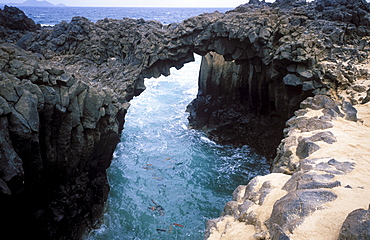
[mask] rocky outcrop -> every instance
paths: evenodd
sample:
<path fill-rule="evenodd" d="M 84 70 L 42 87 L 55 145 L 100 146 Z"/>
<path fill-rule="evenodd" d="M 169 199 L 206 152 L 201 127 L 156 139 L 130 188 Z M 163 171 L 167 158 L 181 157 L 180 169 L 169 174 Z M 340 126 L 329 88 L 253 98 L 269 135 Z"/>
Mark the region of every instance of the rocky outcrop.
<path fill-rule="evenodd" d="M 56 239 L 79 239 L 84 232 L 85 227 L 93 227 L 97 219 L 102 213 L 109 189 L 106 178 L 105 170 L 109 166 L 112 154 L 118 141 L 124 115 L 128 106 L 117 102 L 117 98 L 111 89 L 100 87 L 91 87 L 72 74 L 67 73 L 62 69 L 43 63 L 37 55 L 29 53 L 11 44 L 3 43 L 0 47 L 1 56 L 0 95 L 1 106 L 0 110 L 1 132 L 0 136 L 1 182 L 0 186 L 2 215 L 6 221 L 7 229 L 12 230 L 11 234 L 20 237 L 24 234 Z M 21 226 L 28 231 L 13 232 L 15 226 Z"/>
<path fill-rule="evenodd" d="M 367 224 L 367 212 L 369 188 L 367 174 L 362 173 L 368 169 L 369 148 L 365 145 L 369 123 L 369 116 L 367 93 L 369 87 L 368 68 L 369 57 L 360 58 L 358 51 L 367 52 L 367 47 L 360 47 L 359 40 L 369 34 L 361 31 L 368 28 L 367 20 L 356 20 L 355 16 L 369 16 L 368 7 L 357 1 L 317 1 L 310 4 L 299 2 L 281 3 L 280 8 L 288 7 L 292 12 L 303 11 L 308 18 L 302 26 L 305 30 L 300 37 L 307 37 L 311 26 L 315 25 L 316 31 L 321 25 L 323 33 L 317 34 L 318 42 L 322 43 L 321 47 L 310 53 L 311 65 L 303 66 L 300 62 L 289 63 L 284 76 L 280 76 L 285 85 L 301 86 L 302 91 L 311 92 L 312 96 L 301 100 L 293 116 L 286 121 L 283 138 L 277 149 L 277 153 L 273 161 L 273 169 L 271 174 L 254 178 L 246 185 L 240 186 L 234 191 L 233 200 L 227 203 L 220 218 L 207 221 L 206 239 L 364 239 L 368 237 Z M 320 85 L 310 84 L 310 90 L 304 86 L 308 76 Z M 341 24 L 354 27 L 351 34 L 347 29 L 339 30 Z M 303 41 L 302 53 L 308 53 L 311 49 L 303 48 L 309 41 Z M 291 56 L 293 52 L 291 47 L 284 50 L 287 57 Z M 317 11 L 315 17 L 310 12 L 310 7 Z M 333 37 L 334 32 L 343 33 Z M 361 13 L 354 14 L 359 8 Z M 322 39 L 320 37 L 331 32 Z"/>
<path fill-rule="evenodd" d="M 283 137 L 273 161 L 273 174 L 257 178 L 235 192 L 234 201 L 226 205 L 223 218 L 209 222 L 207 235 L 210 239 L 219 235 L 251 233 L 256 239 L 273 238 L 289 238 L 305 231 L 306 220 L 325 212 L 332 204 L 345 202 L 343 192 L 352 189 L 352 196 L 362 196 L 361 187 L 368 187 L 352 180 L 362 164 L 355 156 L 342 157 L 322 146 L 335 146 L 344 140 L 337 130 L 340 122 L 352 127 L 361 122 L 358 109 L 369 101 L 368 81 L 370 9 L 366 2 L 359 0 L 315 1 L 310 3 L 288 0 L 269 4 L 253 1 L 225 14 L 218 13 L 204 14 L 176 24 L 163 25 L 154 21 L 126 19 L 119 20 L 105 19 L 93 23 L 82 17 L 74 17 L 70 23 L 63 22 L 51 28 L 40 28 L 24 17 L 14 19 L 19 29 L 12 29 L 2 20 L 2 32 L 0 44 L 0 119 L 1 123 L 0 141 L 1 147 L 0 158 L 0 205 L 10 228 L 17 223 L 20 228 L 33 230 L 16 232 L 21 238 L 30 234 L 51 239 L 78 239 L 89 229 L 96 225 L 109 189 L 105 171 L 110 164 L 113 151 L 120 135 L 129 101 L 145 89 L 144 78 L 168 75 L 171 67 L 181 68 L 185 63 L 193 60 L 193 52 L 203 56 L 197 99 L 189 106 L 191 127 L 202 129 L 217 141 L 235 144 L 250 144 L 266 156 L 273 158 L 278 144 Z M 355 209 L 342 208 L 338 219 L 342 219 Z M 10 16 L 16 9 L 5 7 L 0 16 Z M 352 206 L 364 208 L 363 202 Z"/>
<path fill-rule="evenodd" d="M 40 28 L 40 25 L 35 24 L 33 20 L 29 19 L 24 13 L 24 12 L 19 9 L 15 7 L 10 7 L 5 5 L 3 10 L 0 8 L 0 38 L 4 39 L 9 42 L 17 40 L 25 33 L 28 31 L 34 31 Z"/>
<path fill-rule="evenodd" d="M 264 155 L 274 159 L 276 147 L 283 136 L 282 131 L 286 122 L 299 107 L 301 102 L 310 96 L 322 93 L 327 94 L 329 89 L 346 88 L 353 82 L 356 77 L 366 73 L 352 67 L 352 63 L 364 62 L 368 55 L 367 46 L 361 45 L 368 33 L 368 7 L 366 3 L 358 1 L 317 1 L 310 3 L 303 1 L 278 1 L 272 5 L 256 2 L 243 5 L 228 13 L 227 17 L 217 20 L 217 40 L 212 45 L 217 53 L 210 53 L 203 58 L 200 74 L 199 94 L 189 107 L 191 127 L 207 130 L 213 139 L 226 143 L 251 145 Z M 337 14 L 333 9 L 340 9 L 341 14 Z M 349 9 L 348 4 L 354 7 Z"/>
<path fill-rule="evenodd" d="M 253 147 L 265 156 L 272 158 L 275 154 L 275 150 L 283 136 L 283 130 L 287 116 L 291 115 L 290 111 L 295 108 L 296 102 L 285 104 L 279 109 L 275 109 L 275 102 L 282 102 L 290 93 L 287 91 L 277 93 L 275 87 L 280 88 L 284 88 L 284 83 L 272 80 L 270 79 L 271 66 L 267 67 L 263 66 L 259 60 L 245 60 L 241 63 L 237 64 L 231 61 L 225 61 L 223 56 L 213 52 L 206 54 L 202 59 L 199 80 L 199 89 L 197 97 L 188 107 L 190 127 L 203 130 L 207 133 L 209 137 L 216 141 L 224 144 L 243 145 L 249 145 Z M 302 93 L 302 97 L 311 94 L 310 93 Z"/>
<path fill-rule="evenodd" d="M 128 102 L 118 102 L 118 97 L 113 90 L 103 86 L 92 85 L 73 72 L 69 72 L 62 64 L 45 61 L 45 56 L 25 51 L 11 42 L 23 38 L 17 45 L 22 46 L 27 42 L 28 36 L 36 35 L 37 26 L 18 9 L 6 6 L 1 12 L 2 26 L 6 35 L 0 46 L 0 119 L 1 123 L 0 140 L 0 205 L 4 224 L 3 229 L 4 235 L 19 239 L 31 236 L 47 239 L 79 239 L 87 230 L 97 225 L 99 218 L 102 214 L 109 190 L 106 174 L 123 125 L 124 116 L 128 107 Z"/>
<path fill-rule="evenodd" d="M 297 111 L 295 116 L 288 121 L 285 136 L 278 149 L 278 154 L 275 159 L 273 173 L 265 176 L 259 176 L 253 179 L 246 185 L 239 186 L 234 192 L 232 201 L 228 202 L 225 206 L 222 217 L 208 221 L 206 239 L 366 239 L 368 235 L 367 227 L 368 211 L 363 209 L 368 205 L 369 183 L 369 175 L 363 172 L 370 168 L 367 160 L 369 156 L 369 148 L 366 143 L 370 120 L 369 104 L 358 106 L 361 121 L 354 121 L 346 117 L 343 107 L 338 107 L 337 103 L 326 96 L 318 95 L 302 103 L 302 110 Z M 328 116 L 328 109 L 335 109 L 336 114 Z M 311 126 L 307 129 L 307 122 Z"/>
<path fill-rule="evenodd" d="M 369 225 L 370 223 L 370 219 L 369 210 L 361 209 L 357 209 L 350 213 L 344 222 L 342 227 L 340 233 L 338 240 L 347 239 L 364 239 L 369 238 L 370 234 L 370 229 Z"/>
<path fill-rule="evenodd" d="M 191 127 L 206 130 L 211 138 L 223 143 L 248 144 L 270 158 L 274 157 L 276 147 L 283 136 L 282 132 L 285 123 L 299 107 L 300 103 L 309 96 L 314 96 L 319 90 L 323 93 L 332 88 L 345 87 L 351 84 L 356 69 L 351 69 L 351 62 L 360 62 L 365 60 L 368 54 L 366 40 L 368 28 L 368 5 L 361 1 L 335 1 L 331 3 L 319 1 L 311 3 L 292 1 L 283 1 L 272 4 L 247 4 L 225 14 L 215 13 L 202 15 L 188 19 L 180 24 L 161 25 L 159 22 L 127 19 L 121 20 L 103 19 L 95 24 L 82 17 L 76 17 L 69 23 L 64 22 L 39 34 L 28 34 L 18 41 L 18 46 L 43 55 L 47 60 L 57 54 L 60 60 L 71 67 L 70 71 L 79 71 L 85 77 L 91 78 L 119 92 L 126 101 L 145 89 L 142 79 L 154 76 L 168 75 L 170 67 L 180 68 L 184 63 L 193 60 L 193 53 L 204 55 L 201 72 L 199 95 L 189 107 Z M 333 8 L 345 10 L 346 16 L 338 16 L 332 12 Z M 109 71 L 112 65 L 125 71 Z M 342 59 L 339 69 L 334 68 L 338 59 Z M 90 70 L 91 66 L 97 69 L 95 76 Z M 344 8 L 349 3 L 353 5 L 353 9 Z M 121 87 L 122 82 L 131 87 Z"/>

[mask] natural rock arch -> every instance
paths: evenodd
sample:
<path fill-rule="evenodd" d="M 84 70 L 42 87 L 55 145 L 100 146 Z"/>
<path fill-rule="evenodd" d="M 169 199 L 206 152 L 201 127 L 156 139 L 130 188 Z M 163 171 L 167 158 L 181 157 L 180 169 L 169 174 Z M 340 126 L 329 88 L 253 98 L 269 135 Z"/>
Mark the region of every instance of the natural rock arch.
<path fill-rule="evenodd" d="M 61 239 L 80 238 L 86 229 L 93 227 L 102 212 L 109 188 L 104 170 L 109 167 L 113 151 L 119 139 L 129 101 L 145 89 L 144 78 L 168 75 L 170 67 L 180 68 L 186 63 L 193 60 L 193 52 L 204 56 L 201 71 L 198 98 L 189 106 L 191 126 L 203 129 L 219 141 L 240 144 L 248 143 L 269 157 L 273 157 L 276 148 L 283 136 L 282 130 L 286 121 L 306 97 L 321 94 L 336 96 L 335 90 L 350 86 L 356 77 L 364 76 L 368 73 L 364 69 L 356 68 L 355 64 L 368 62 L 369 6 L 365 1 L 319 1 L 308 3 L 301 1 L 280 1 L 273 4 L 246 4 L 224 14 L 219 13 L 205 14 L 185 20 L 181 23 L 166 25 L 153 21 L 126 19 L 120 20 L 106 19 L 93 23 L 82 17 L 74 17 L 70 23 L 63 22 L 52 28 L 39 29 L 29 22 L 20 29 L 12 29 L 3 24 L 2 39 L 8 39 L 17 45 L 1 42 L 1 76 L 0 107 L 1 132 L 0 145 L 6 152 L 1 159 L 2 166 L 0 184 L 2 194 L 0 198 L 6 216 L 12 216 L 15 223 L 26 214 L 23 225 L 31 221 L 37 235 Z M 283 162 L 278 171 L 292 172 L 295 167 Z M 1 16 L 7 17 L 6 12 L 16 11 L 12 8 L 4 8 Z M 352 98 L 352 104 L 360 100 Z M 24 207 L 16 209 L 17 204 Z"/>

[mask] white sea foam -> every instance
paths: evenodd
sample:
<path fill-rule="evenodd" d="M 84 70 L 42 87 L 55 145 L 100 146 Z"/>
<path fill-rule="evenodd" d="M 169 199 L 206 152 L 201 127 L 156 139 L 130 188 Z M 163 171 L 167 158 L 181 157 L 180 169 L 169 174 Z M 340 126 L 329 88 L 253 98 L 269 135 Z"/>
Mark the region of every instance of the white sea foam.
<path fill-rule="evenodd" d="M 144 79 L 147 89 L 139 96 L 133 99 L 127 115 L 121 140 L 114 153 L 112 164 L 108 171 L 111 189 L 103 225 L 89 235 L 88 240 L 113 239 L 160 239 L 164 240 L 183 239 L 202 239 L 206 219 L 218 217 L 224 205 L 230 198 L 232 191 L 240 184 L 244 184 L 255 175 L 265 173 L 269 167 L 260 156 L 251 154 L 248 149 L 222 146 L 205 137 L 203 133 L 187 127 L 187 119 L 186 106 L 196 97 L 198 76 L 201 57 L 195 55 L 195 62 L 186 64 L 179 72 L 171 68 L 171 76 L 154 79 Z M 187 18 L 205 12 L 212 12 L 216 9 L 181 9 L 177 10 L 128 8 L 117 9 L 113 8 L 41 8 L 28 8 L 26 12 L 33 16 L 39 16 L 33 20 L 44 26 L 52 26 L 64 20 L 68 22 L 75 16 L 84 16 L 93 21 L 107 17 L 122 19 L 123 17 L 151 19 L 156 19 L 162 23 L 179 22 Z M 169 229 L 170 224 L 175 222 L 186 227 L 172 226 L 172 233 L 158 231 L 155 229 Z M 164 209 L 164 215 L 157 210 L 152 211 L 153 200 Z"/>
<path fill-rule="evenodd" d="M 216 143 L 208 138 L 204 136 L 201 136 L 200 138 L 203 142 L 211 144 L 214 144 L 215 146 Z"/>

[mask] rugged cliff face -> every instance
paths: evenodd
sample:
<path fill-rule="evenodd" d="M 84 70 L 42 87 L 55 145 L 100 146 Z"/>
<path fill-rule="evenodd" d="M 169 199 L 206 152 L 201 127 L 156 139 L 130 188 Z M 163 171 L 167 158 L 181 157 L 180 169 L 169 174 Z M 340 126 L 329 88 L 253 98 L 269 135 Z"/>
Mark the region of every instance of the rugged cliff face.
<path fill-rule="evenodd" d="M 259 60 L 254 59 L 243 60 L 237 64 L 233 61 L 226 61 L 222 55 L 212 52 L 203 57 L 200 71 L 199 84 L 199 91 L 196 99 L 189 105 L 188 110 L 190 112 L 189 121 L 191 127 L 204 130 L 212 139 L 221 143 L 239 145 L 248 145 L 254 147 L 258 152 L 271 159 L 276 155 L 276 148 L 283 136 L 283 129 L 287 120 L 299 106 L 300 101 L 311 95 L 313 89 L 303 91 L 301 85 L 295 86 L 285 85 L 281 78 L 284 76 L 274 71 L 275 64 L 271 64 L 266 66 Z M 270 74 L 278 74 L 274 79 Z M 287 102 L 286 99 L 292 99 Z"/>
<path fill-rule="evenodd" d="M 226 204 L 221 217 L 208 221 L 206 239 L 364 239 L 370 235 L 368 226 L 370 219 L 368 214 L 369 178 L 366 172 L 369 167 L 368 161 L 370 157 L 367 143 L 370 119 L 368 99 L 369 85 L 368 25 L 369 9 L 366 3 L 354 1 L 317 1 L 310 4 L 302 2 L 280 2 L 279 10 L 291 13 L 286 17 L 291 25 L 282 25 L 284 33 L 279 41 L 289 40 L 277 48 L 272 64 L 279 64 L 276 83 L 281 83 L 280 88 L 265 88 L 266 94 L 277 107 L 266 110 L 267 115 L 274 114 L 274 109 L 279 119 L 286 121 L 283 139 L 277 149 L 277 154 L 273 162 L 273 174 L 254 178 L 246 185 L 240 186 L 233 192 L 233 200 Z M 207 61 L 208 66 L 201 78 L 200 89 L 205 89 L 192 104 L 196 106 L 200 101 L 201 115 L 198 119 L 214 127 L 214 119 L 220 115 L 219 108 L 212 108 L 217 99 L 212 99 L 211 91 L 207 91 L 209 81 L 204 79 L 217 79 L 211 84 L 213 88 L 222 87 L 223 68 L 215 73 L 211 72 L 219 66 L 217 61 Z M 268 67 L 263 71 L 269 78 L 259 77 L 259 81 L 273 83 L 275 78 L 269 74 Z M 287 110 L 297 110 L 289 120 L 285 119 Z M 233 66 L 237 74 L 244 65 Z M 228 88 L 224 95 L 233 98 L 235 94 L 228 94 Z M 256 119 L 265 114 L 257 111 Z M 280 99 L 285 99 L 286 103 L 278 104 Z M 254 69 L 251 65 L 250 70 L 246 76 L 252 73 Z M 214 78 L 202 78 L 205 74 Z M 306 98 L 303 93 L 314 96 Z M 315 35 L 316 39 L 310 37 L 311 33 Z M 233 88 L 234 84 L 228 84 L 229 88 Z M 258 94 L 259 87 L 253 93 Z M 237 132 L 231 136 L 240 136 Z M 238 127 L 242 120 L 237 120 Z M 248 108 L 248 104 L 240 105 Z M 291 99 L 295 104 L 289 104 Z M 243 82 L 248 86 L 248 81 Z"/>
<path fill-rule="evenodd" d="M 101 215 L 109 189 L 105 171 L 109 165 L 113 152 L 118 141 L 128 103 L 119 103 L 112 90 L 101 86 L 93 86 L 65 69 L 45 60 L 44 56 L 25 51 L 14 44 L 2 42 L 0 46 L 1 63 L 0 68 L 0 117 L 1 121 L 0 142 L 1 177 L 0 182 L 1 196 L 1 211 L 4 218 L 4 226 L 3 230 L 15 238 L 22 238 L 28 236 L 36 236 L 47 239 L 80 239 L 85 230 L 94 226 Z M 25 22 L 21 30 L 34 30 L 38 27 L 20 11 L 14 8 L 6 8 L 0 13 L 7 19 L 11 16 L 22 16 L 25 21 L 17 19 L 15 21 Z M 8 41 L 19 38 L 21 34 L 17 32 L 18 36 L 13 33 L 14 29 L 6 28 L 5 37 Z M 17 26 L 8 20 L 4 27 Z"/>
<path fill-rule="evenodd" d="M 212 28 L 216 30 L 216 41 L 210 45 L 217 53 L 212 52 L 203 57 L 199 81 L 199 94 L 189 107 L 191 127 L 207 130 L 209 135 L 220 142 L 236 144 L 247 144 L 254 147 L 261 153 L 270 158 L 274 158 L 276 148 L 283 136 L 283 130 L 285 123 L 299 107 L 301 102 L 309 96 L 347 87 L 352 81 L 359 70 L 352 68 L 351 64 L 337 65 L 338 61 L 351 63 L 364 61 L 368 55 L 365 40 L 368 33 L 368 7 L 365 2 L 351 1 L 316 1 L 308 4 L 304 1 L 278 1 L 270 6 L 256 1 L 255 4 L 247 4 L 227 13 L 224 18 L 219 18 Z"/>
<path fill-rule="evenodd" d="M 298 128 L 307 131 L 329 128 L 331 119 L 340 116 L 357 121 L 352 105 L 368 101 L 367 84 L 358 84 L 358 80 L 368 78 L 369 45 L 368 40 L 370 25 L 369 5 L 364 1 L 347 0 L 331 1 L 320 0 L 309 3 L 302 1 L 281 1 L 271 4 L 255 2 L 241 6 L 225 14 L 217 13 L 200 15 L 177 24 L 163 25 L 154 21 L 126 19 L 120 20 L 106 19 L 93 23 L 82 17 L 74 17 L 70 23 L 63 22 L 51 28 L 39 28 L 18 9 L 6 7 L 0 11 L 1 38 L 0 45 L 0 119 L 1 123 L 0 148 L 0 204 L 10 230 L 13 225 L 29 231 L 12 232 L 22 238 L 30 234 L 51 239 L 78 239 L 89 229 L 95 226 L 102 212 L 109 188 L 105 171 L 109 167 L 114 149 L 120 135 L 129 101 L 145 89 L 144 78 L 168 75 L 170 67 L 180 68 L 186 63 L 193 60 L 193 52 L 203 56 L 197 99 L 189 106 L 191 127 L 203 129 L 220 142 L 239 144 L 250 144 L 267 156 L 272 157 L 281 139 L 285 137 L 278 149 L 274 171 L 285 180 L 290 177 L 281 173 L 294 173 L 315 147 L 314 143 L 321 140 L 330 141 L 331 135 L 298 140 L 288 137 Z M 240 218 L 237 223 L 247 223 L 265 236 L 281 236 L 293 228 L 283 220 L 274 217 L 262 230 L 263 222 Z M 309 112 L 295 111 L 304 106 L 311 109 L 327 109 L 323 118 L 301 117 Z M 325 204 L 336 198 L 334 193 L 314 193 Z M 233 204 L 248 209 L 247 194 Z M 292 192 L 293 200 L 304 199 L 311 194 Z M 298 118 L 290 120 L 284 137 L 282 133 L 286 121 L 295 113 Z M 321 206 L 321 201 L 319 205 L 309 204 L 306 213 Z M 298 148 L 298 159 L 291 152 Z M 265 184 L 261 193 L 271 187 Z M 210 224 L 208 234 L 215 232 Z M 348 91 L 345 98 L 342 94 L 342 89 Z M 229 210 L 227 214 L 241 214 Z M 337 163 L 327 160 L 328 165 Z M 258 191 L 253 188 L 248 194 Z"/>

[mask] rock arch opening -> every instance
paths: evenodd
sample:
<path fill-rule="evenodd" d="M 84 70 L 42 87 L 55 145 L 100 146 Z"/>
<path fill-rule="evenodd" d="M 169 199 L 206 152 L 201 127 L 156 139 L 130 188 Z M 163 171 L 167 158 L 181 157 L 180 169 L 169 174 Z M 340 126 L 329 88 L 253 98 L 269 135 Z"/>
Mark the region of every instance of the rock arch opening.
<path fill-rule="evenodd" d="M 225 201 L 229 200 L 231 194 L 235 187 L 248 181 L 252 176 L 265 174 L 269 172 L 269 165 L 265 158 L 260 156 L 247 146 L 239 147 L 234 147 L 217 144 L 207 138 L 202 131 L 187 128 L 188 123 L 185 108 L 197 93 L 197 85 L 201 56 L 195 56 L 196 61 L 185 65 L 182 69 L 178 70 L 171 69 L 171 76 L 145 79 L 146 90 L 137 97 L 130 101 L 131 105 L 126 116 L 125 128 L 122 133 L 122 140 L 118 145 L 110 168 L 107 172 L 112 188 L 105 215 L 105 223 L 102 228 L 93 232 L 91 239 L 98 239 L 105 238 L 119 229 L 125 229 L 125 237 L 132 238 L 149 239 L 153 238 L 170 239 L 187 237 L 193 239 L 202 238 L 206 219 L 218 217 Z M 153 205 L 151 199 L 163 207 L 165 214 L 151 210 Z M 170 221 L 182 224 L 187 228 L 169 228 Z M 166 232 L 159 232 L 154 229 L 161 229 Z"/>
<path fill-rule="evenodd" d="M 319 107 L 313 98 L 302 104 L 320 108 L 328 96 L 343 102 L 338 92 L 348 88 L 353 96 L 348 98 L 351 103 L 366 103 L 369 97 L 364 86 L 351 86 L 357 78 L 368 78 L 367 64 L 369 52 L 368 40 L 370 21 L 368 4 L 364 1 L 341 0 L 335 1 L 319 0 L 311 2 L 288 0 L 271 4 L 261 3 L 243 5 L 226 13 L 203 14 L 176 24 L 163 25 L 154 21 L 126 19 L 121 20 L 105 19 L 94 23 L 82 17 L 74 17 L 70 23 L 63 22 L 52 28 L 40 28 L 15 9 L 8 7 L 2 12 L 2 23 L 14 22 L 16 24 L 4 24 L 0 46 L 1 92 L 1 146 L 10 154 L 2 155 L 1 184 L 1 201 L 14 204 L 7 212 L 10 217 L 11 211 L 30 197 L 27 222 L 35 223 L 38 233 L 69 239 L 80 237 L 85 229 L 93 226 L 97 216 L 101 214 L 109 187 L 105 173 L 111 162 L 111 157 L 122 130 L 125 115 L 132 97 L 139 94 L 145 89 L 143 78 L 168 74 L 170 67 L 180 67 L 193 59 L 193 52 L 204 56 L 199 95 L 190 107 L 192 126 L 206 130 L 216 139 L 227 142 L 247 141 L 268 156 L 274 156 L 273 150 L 282 137 L 281 130 L 288 119 L 307 96 L 324 94 Z M 336 103 L 332 103 L 328 111 L 334 116 L 341 114 Z M 281 171 L 292 172 L 296 166 L 291 169 L 282 167 Z M 344 109 L 351 109 L 350 104 L 345 102 Z M 38 195 L 33 191 L 36 186 L 38 193 L 48 192 Z M 22 24 L 16 23 L 20 16 Z M 17 212 L 22 215 L 22 209 Z"/>
<path fill-rule="evenodd" d="M 199 81 L 199 91 L 196 99 L 189 105 L 188 110 L 190 114 L 189 120 L 192 127 L 205 130 L 212 138 L 219 142 L 223 143 L 239 145 L 247 144 L 254 148 L 260 153 L 270 158 L 274 157 L 276 148 L 283 137 L 283 130 L 286 121 L 292 116 L 294 111 L 298 109 L 301 101 L 313 93 L 310 91 L 302 91 L 302 86 L 286 86 L 281 80 L 281 75 L 273 77 L 271 72 L 275 73 L 278 63 L 276 63 L 271 66 L 265 66 L 259 61 L 255 59 L 251 60 L 237 61 L 226 61 L 224 56 L 220 55 L 215 52 L 210 52 L 203 57 L 201 67 Z M 290 102 L 285 100 L 290 98 Z"/>

